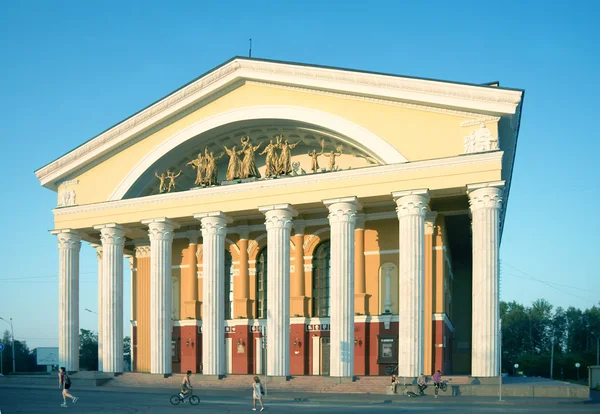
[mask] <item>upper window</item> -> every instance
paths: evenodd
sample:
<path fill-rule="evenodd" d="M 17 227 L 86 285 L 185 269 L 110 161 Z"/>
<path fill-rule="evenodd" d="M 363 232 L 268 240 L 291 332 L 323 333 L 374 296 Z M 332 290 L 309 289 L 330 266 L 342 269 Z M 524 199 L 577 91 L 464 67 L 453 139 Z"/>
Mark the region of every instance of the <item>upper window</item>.
<path fill-rule="evenodd" d="M 233 280 L 233 266 L 231 253 L 227 250 L 225 250 L 224 289 L 224 302 L 225 320 L 233 319 L 234 315 L 233 308 L 234 301 Z"/>
<path fill-rule="evenodd" d="M 256 262 L 256 312 L 257 318 L 262 319 L 267 318 L 267 248 L 263 248 L 258 254 Z"/>
<path fill-rule="evenodd" d="M 329 317 L 330 301 L 330 242 L 328 240 L 319 244 L 316 248 L 313 255 L 312 290 L 312 317 Z"/>

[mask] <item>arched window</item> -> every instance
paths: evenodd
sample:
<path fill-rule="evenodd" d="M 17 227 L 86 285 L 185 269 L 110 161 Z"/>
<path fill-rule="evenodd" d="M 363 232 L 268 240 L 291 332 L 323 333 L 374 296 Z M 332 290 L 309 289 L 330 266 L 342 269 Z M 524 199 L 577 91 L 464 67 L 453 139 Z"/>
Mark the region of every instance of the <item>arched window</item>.
<path fill-rule="evenodd" d="M 330 243 L 328 240 L 319 244 L 316 248 L 313 255 L 312 288 L 312 317 L 329 317 L 330 302 Z"/>
<path fill-rule="evenodd" d="M 232 257 L 231 253 L 227 250 L 225 250 L 225 257 L 224 280 L 224 316 L 226 320 L 233 319 L 234 315 L 233 308 L 234 301 L 233 280 L 233 264 Z"/>
<path fill-rule="evenodd" d="M 263 248 L 258 254 L 256 262 L 256 312 L 257 318 L 262 319 L 267 318 L 267 248 Z"/>

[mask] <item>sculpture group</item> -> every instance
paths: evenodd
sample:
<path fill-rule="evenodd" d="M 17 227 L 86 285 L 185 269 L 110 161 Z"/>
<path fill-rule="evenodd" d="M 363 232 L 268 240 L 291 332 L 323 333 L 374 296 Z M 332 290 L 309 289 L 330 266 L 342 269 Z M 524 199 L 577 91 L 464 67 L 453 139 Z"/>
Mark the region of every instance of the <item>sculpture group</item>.
<path fill-rule="evenodd" d="M 176 184 L 175 179 L 181 175 L 182 171 L 176 174 L 169 169 L 159 175 L 155 171 L 155 176 L 159 179 L 160 183 L 159 192 L 161 193 L 166 192 L 170 192 L 176 188 Z"/>
<path fill-rule="evenodd" d="M 256 166 L 255 159 L 255 153 L 262 146 L 262 142 L 257 145 L 253 145 L 249 137 L 240 137 L 241 143 L 240 149 L 235 145 L 230 148 L 223 146 L 225 151 L 216 156 L 205 147 L 203 152 L 198 153 L 196 158 L 186 164 L 196 169 L 195 186 L 211 186 L 217 184 L 218 162 L 226 153 L 229 157 L 225 179 L 229 181 L 252 178 L 262 178 Z M 291 151 L 301 142 L 291 143 L 281 135 L 274 138 L 275 142 L 271 140 L 259 155 L 266 155 L 265 162 L 265 178 L 270 178 L 289 175 L 293 173 L 297 174 L 298 165 L 291 165 Z M 311 171 L 315 173 L 320 171 L 318 157 L 323 155 L 329 158 L 328 171 L 337 171 L 336 158 L 342 154 L 343 147 L 339 146 L 327 153 L 325 151 L 325 141 L 321 139 L 321 151 L 312 150 L 308 154 L 311 158 Z M 156 171 L 155 176 L 160 180 L 159 193 L 170 192 L 176 189 L 175 179 L 181 175 L 181 171 L 177 174 L 168 169 L 159 175 Z"/>

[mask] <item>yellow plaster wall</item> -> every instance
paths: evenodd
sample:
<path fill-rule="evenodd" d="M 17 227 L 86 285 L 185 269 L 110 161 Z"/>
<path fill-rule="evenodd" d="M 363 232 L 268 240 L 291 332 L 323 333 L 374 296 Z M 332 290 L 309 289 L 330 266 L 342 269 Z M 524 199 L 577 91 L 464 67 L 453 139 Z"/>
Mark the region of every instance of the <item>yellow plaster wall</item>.
<path fill-rule="evenodd" d="M 461 122 L 472 118 L 444 113 L 432 112 L 385 104 L 278 88 L 264 85 L 245 84 L 120 152 L 76 177 L 79 181 L 77 188 L 77 200 L 80 205 L 104 201 L 108 198 L 134 166 L 161 143 L 179 131 L 205 118 L 240 107 L 259 105 L 291 105 L 320 110 L 343 117 L 366 128 L 391 144 L 410 161 L 439 158 L 463 154 L 463 138 L 478 126 L 460 127 Z M 497 124 L 488 124 L 488 128 L 497 136 Z"/>
<path fill-rule="evenodd" d="M 424 188 L 432 190 L 450 188 L 464 188 L 467 184 L 499 180 L 501 176 L 501 160 L 482 163 L 445 167 L 421 169 L 413 171 L 378 176 L 376 180 L 369 176 L 325 182 L 305 184 L 300 180 L 293 181 L 295 185 L 276 188 L 263 188 L 245 192 L 224 193 L 217 195 L 210 195 L 182 200 L 165 198 L 165 195 L 151 196 L 143 199 L 146 203 L 131 206 L 127 200 L 115 204 L 111 203 L 114 207 L 105 209 L 83 208 L 70 209 L 69 214 L 55 214 L 55 229 L 68 228 L 78 229 L 89 228 L 102 223 L 138 223 L 143 220 L 159 217 L 190 217 L 197 213 L 217 211 L 221 210 L 225 212 L 245 211 L 256 209 L 260 206 L 284 203 L 288 203 L 297 206 L 312 202 L 322 204 L 321 200 L 352 195 L 362 198 L 388 195 L 391 201 L 391 192 Z M 199 195 L 204 190 L 197 190 Z M 296 178 L 289 178 L 290 182 Z"/>

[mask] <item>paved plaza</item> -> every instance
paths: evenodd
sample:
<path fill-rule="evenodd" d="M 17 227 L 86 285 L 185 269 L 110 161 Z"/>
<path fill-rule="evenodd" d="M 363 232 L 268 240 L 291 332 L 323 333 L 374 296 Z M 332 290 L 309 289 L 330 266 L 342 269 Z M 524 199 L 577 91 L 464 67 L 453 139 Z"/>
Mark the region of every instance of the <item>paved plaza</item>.
<path fill-rule="evenodd" d="M 85 390 L 79 391 L 75 388 L 72 393 L 81 399 L 75 404 L 69 403 L 68 409 L 59 407 L 62 401 L 59 389 L 31 389 L 11 387 L 0 387 L 0 413 L 5 414 L 21 413 L 25 414 L 54 413 L 69 411 L 83 413 L 162 413 L 197 412 L 239 413 L 251 412 L 251 404 L 250 393 L 233 392 L 229 393 L 220 392 L 216 395 L 210 395 L 205 391 L 199 389 L 200 405 L 192 406 L 187 403 L 173 407 L 169 402 L 169 397 L 177 391 L 168 389 L 156 390 L 125 391 Z M 349 398 L 347 402 L 333 398 L 305 398 L 295 401 L 293 394 L 286 395 L 282 393 L 265 400 L 266 408 L 265 412 L 278 413 L 361 413 L 365 412 L 380 413 L 432 413 L 441 411 L 455 413 L 499 413 L 503 412 L 526 413 L 589 413 L 598 412 L 600 405 L 582 402 L 517 400 L 513 399 L 500 403 L 492 399 L 478 398 L 435 399 L 431 398 L 398 400 L 386 403 L 383 398 L 374 399 L 366 395 L 363 403 L 358 403 L 356 395 Z"/>

